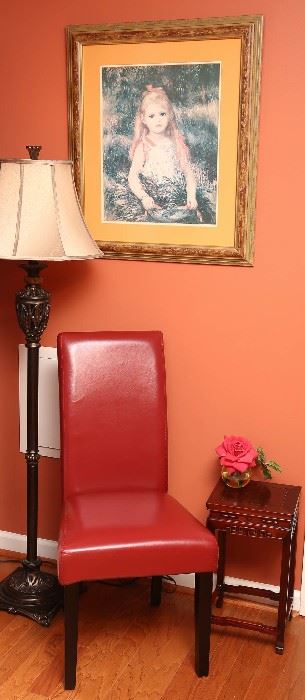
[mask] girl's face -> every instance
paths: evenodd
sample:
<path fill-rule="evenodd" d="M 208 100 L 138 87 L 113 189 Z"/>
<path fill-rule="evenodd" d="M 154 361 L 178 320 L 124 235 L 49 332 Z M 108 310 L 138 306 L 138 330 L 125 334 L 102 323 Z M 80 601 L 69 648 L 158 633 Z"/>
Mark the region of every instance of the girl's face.
<path fill-rule="evenodd" d="M 165 101 L 155 100 L 151 100 L 143 105 L 142 120 L 144 124 L 147 128 L 149 132 L 156 135 L 163 134 L 166 130 L 168 126 L 170 120 L 170 116 L 168 106 Z"/>

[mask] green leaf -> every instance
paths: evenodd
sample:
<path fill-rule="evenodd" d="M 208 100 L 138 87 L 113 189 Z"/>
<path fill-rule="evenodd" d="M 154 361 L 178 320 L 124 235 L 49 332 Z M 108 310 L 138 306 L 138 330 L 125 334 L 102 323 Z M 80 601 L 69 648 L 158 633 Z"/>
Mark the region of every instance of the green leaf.
<path fill-rule="evenodd" d="M 282 471 L 280 465 L 274 461 L 270 460 L 267 464 L 268 467 L 273 469 L 278 472 L 280 472 Z"/>
<path fill-rule="evenodd" d="M 272 475 L 270 470 L 266 464 L 265 464 L 261 466 L 262 470 L 262 471 L 264 479 L 272 479 Z"/>
<path fill-rule="evenodd" d="M 265 454 L 262 448 L 260 447 L 258 447 L 257 450 L 257 454 L 256 461 L 258 465 L 263 465 L 265 462 Z"/>
<path fill-rule="evenodd" d="M 279 464 L 272 460 L 266 462 L 266 457 L 263 448 L 258 446 L 257 451 L 256 464 L 261 468 L 263 475 L 265 479 L 271 479 L 272 477 L 271 469 L 277 472 L 281 472 L 282 470 Z"/>

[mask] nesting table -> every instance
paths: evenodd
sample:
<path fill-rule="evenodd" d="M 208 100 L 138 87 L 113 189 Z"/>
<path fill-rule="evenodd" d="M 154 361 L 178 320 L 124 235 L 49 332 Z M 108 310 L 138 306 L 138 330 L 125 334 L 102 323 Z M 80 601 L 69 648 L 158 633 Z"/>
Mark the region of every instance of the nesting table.
<path fill-rule="evenodd" d="M 219 562 L 217 574 L 216 597 L 216 607 L 221 608 L 225 592 L 248 594 L 268 598 L 278 602 L 277 626 L 271 626 L 242 619 L 217 615 L 212 615 L 212 623 L 222 625 L 254 630 L 273 635 L 275 639 L 275 651 L 281 655 L 284 650 L 284 638 L 286 622 L 292 614 L 297 525 L 298 521 L 298 511 L 301 487 L 253 480 L 244 488 L 234 489 L 229 487 L 220 479 L 207 501 L 208 514 L 207 527 L 217 535 L 219 547 Z M 233 586 L 225 583 L 226 538 L 227 534 L 263 540 L 270 539 L 280 540 L 282 547 L 280 589 L 278 593 L 264 588 L 241 586 Z"/>

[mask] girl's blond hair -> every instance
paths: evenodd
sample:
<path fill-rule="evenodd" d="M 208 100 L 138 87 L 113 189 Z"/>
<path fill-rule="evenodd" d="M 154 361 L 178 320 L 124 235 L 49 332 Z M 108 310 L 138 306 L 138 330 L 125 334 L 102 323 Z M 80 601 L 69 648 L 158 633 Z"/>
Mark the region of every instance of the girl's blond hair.
<path fill-rule="evenodd" d="M 184 168 L 189 160 L 189 150 L 181 133 L 177 125 L 174 110 L 172 104 L 163 87 L 154 87 L 151 85 L 147 85 L 146 90 L 143 92 L 141 100 L 136 116 L 135 122 L 134 135 L 130 150 L 130 158 L 133 158 L 136 148 L 141 143 L 146 144 L 149 131 L 143 120 L 144 111 L 146 107 L 147 103 L 163 102 L 166 106 L 169 114 L 169 121 L 166 132 L 167 136 L 173 141 L 176 147 L 177 154 L 181 167 Z"/>

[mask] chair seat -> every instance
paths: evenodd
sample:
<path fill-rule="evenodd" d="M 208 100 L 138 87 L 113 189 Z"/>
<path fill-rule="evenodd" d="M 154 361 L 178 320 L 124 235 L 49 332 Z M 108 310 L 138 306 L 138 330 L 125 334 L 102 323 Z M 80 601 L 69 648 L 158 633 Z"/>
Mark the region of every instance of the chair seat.
<path fill-rule="evenodd" d="M 66 499 L 61 523 L 58 553 L 58 573 L 60 582 L 65 585 L 84 580 L 89 580 L 147 576 L 154 575 L 215 571 L 217 567 L 217 546 L 215 538 L 202 524 L 171 496 L 166 493 L 145 491 L 125 492 L 96 492 L 74 495 Z"/>

